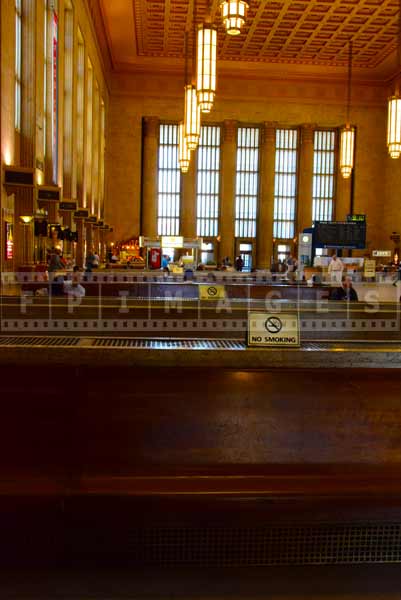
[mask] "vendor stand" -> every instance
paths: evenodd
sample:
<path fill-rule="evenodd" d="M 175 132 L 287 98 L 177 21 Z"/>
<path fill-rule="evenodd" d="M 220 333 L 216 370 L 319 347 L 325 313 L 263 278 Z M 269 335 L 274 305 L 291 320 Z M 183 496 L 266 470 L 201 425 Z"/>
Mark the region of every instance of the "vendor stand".
<path fill-rule="evenodd" d="M 181 262 L 185 267 L 194 269 L 198 263 L 198 257 L 202 247 L 202 238 L 184 238 L 181 236 L 160 236 L 156 238 L 148 238 L 140 235 L 139 242 L 139 246 L 146 249 L 146 268 L 160 268 L 149 265 L 151 252 L 158 249 L 158 254 L 161 258 L 164 249 L 165 250 L 171 249 L 175 251 L 181 250 L 185 252 L 180 258 L 179 261 L 172 261 L 175 262 Z"/>

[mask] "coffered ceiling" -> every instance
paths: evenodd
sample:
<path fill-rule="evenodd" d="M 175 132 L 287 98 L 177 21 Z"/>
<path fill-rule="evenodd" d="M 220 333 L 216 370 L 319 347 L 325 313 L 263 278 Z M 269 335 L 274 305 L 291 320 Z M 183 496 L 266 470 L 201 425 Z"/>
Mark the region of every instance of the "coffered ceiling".
<path fill-rule="evenodd" d="M 396 54 L 399 0 L 250 0 L 250 7 L 246 24 L 239 36 L 232 37 L 225 34 L 220 15 L 219 0 L 195 0 L 195 21 L 201 23 L 210 9 L 213 21 L 218 27 L 218 52 L 220 68 L 228 73 L 235 69 L 261 74 L 266 72 L 332 74 L 343 72 L 347 64 L 349 43 L 352 39 L 355 73 L 361 77 L 383 80 L 392 76 L 396 70 Z M 98 0 L 100 8 L 111 61 L 114 71 L 138 70 L 161 71 L 177 71 L 183 68 L 185 53 L 184 34 L 186 27 L 192 34 L 194 0 Z"/>

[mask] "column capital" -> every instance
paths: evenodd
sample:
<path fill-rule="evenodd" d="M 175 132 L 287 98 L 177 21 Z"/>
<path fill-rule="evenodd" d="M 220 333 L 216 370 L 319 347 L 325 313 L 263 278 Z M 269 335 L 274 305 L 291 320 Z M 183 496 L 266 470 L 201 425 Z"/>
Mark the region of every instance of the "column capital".
<path fill-rule="evenodd" d="M 144 131 L 146 136 L 149 137 L 157 137 L 158 135 L 159 125 L 160 121 L 158 117 L 154 116 L 150 116 L 148 117 L 144 117 Z"/>
<path fill-rule="evenodd" d="M 275 142 L 276 130 L 278 126 L 278 122 L 264 122 L 262 128 L 262 137 L 263 143 L 273 143 Z"/>
<path fill-rule="evenodd" d="M 224 125 L 223 134 L 223 140 L 226 142 L 236 142 L 237 122 L 236 120 L 224 120 L 223 125 Z"/>
<path fill-rule="evenodd" d="M 313 143 L 314 136 L 314 132 L 317 127 L 317 125 L 308 123 L 309 124 L 302 124 L 301 129 L 302 143 Z"/>

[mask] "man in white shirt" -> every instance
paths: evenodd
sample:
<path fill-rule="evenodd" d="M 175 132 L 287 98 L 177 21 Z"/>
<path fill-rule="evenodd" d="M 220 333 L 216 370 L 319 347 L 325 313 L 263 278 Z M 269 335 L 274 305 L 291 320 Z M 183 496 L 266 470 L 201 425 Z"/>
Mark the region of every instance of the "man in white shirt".
<path fill-rule="evenodd" d="M 81 277 L 79 267 L 75 266 L 73 271 L 72 278 L 64 282 L 64 293 L 68 296 L 78 298 L 84 297 L 86 293 L 85 288 L 81 285 L 80 281 Z"/>
<path fill-rule="evenodd" d="M 342 261 L 338 258 L 336 254 L 334 254 L 331 260 L 328 268 L 328 272 L 330 277 L 331 282 L 341 283 L 342 279 L 342 274 L 344 267 Z"/>

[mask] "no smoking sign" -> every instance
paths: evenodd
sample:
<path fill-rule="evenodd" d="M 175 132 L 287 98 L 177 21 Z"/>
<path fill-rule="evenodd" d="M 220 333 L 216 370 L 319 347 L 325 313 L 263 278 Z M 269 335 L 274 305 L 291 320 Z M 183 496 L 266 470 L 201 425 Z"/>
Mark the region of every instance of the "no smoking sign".
<path fill-rule="evenodd" d="M 249 312 L 248 315 L 248 346 L 273 347 L 297 347 L 300 345 L 299 324 L 299 318 L 297 314 L 283 313 L 278 314 Z"/>

